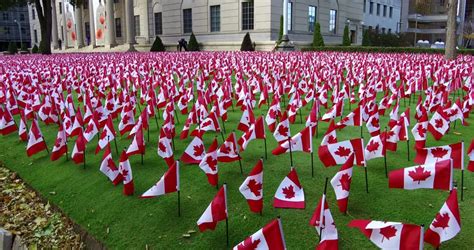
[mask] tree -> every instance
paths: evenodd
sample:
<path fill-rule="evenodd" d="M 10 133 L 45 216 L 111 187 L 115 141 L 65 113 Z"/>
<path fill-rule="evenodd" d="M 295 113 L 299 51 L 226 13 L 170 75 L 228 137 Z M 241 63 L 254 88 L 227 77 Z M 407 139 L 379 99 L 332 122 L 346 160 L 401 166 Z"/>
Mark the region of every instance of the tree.
<path fill-rule="evenodd" d="M 152 52 L 160 52 L 165 51 L 165 48 L 160 37 L 158 36 L 156 36 L 155 40 L 150 50 Z"/>
<path fill-rule="evenodd" d="M 313 41 L 312 46 L 314 47 L 318 47 L 325 46 L 323 38 L 321 34 L 320 25 L 319 23 L 315 23 L 315 25 L 313 35 Z"/>
<path fill-rule="evenodd" d="M 9 42 L 8 49 L 8 53 L 10 54 L 14 54 L 18 53 L 18 49 L 16 43 L 17 42 Z"/>
<path fill-rule="evenodd" d="M 343 38 L 342 45 L 345 46 L 350 46 L 351 44 L 351 42 L 349 36 L 349 28 L 347 24 L 344 29 Z"/>
<path fill-rule="evenodd" d="M 368 29 L 365 29 L 363 33 L 362 42 L 362 46 L 371 46 L 371 43 L 369 31 Z"/>
<path fill-rule="evenodd" d="M 279 35 L 277 43 L 280 44 L 283 36 L 283 25 L 284 21 L 283 18 L 283 14 L 282 16 L 281 14 L 280 19 Z"/>
<path fill-rule="evenodd" d="M 43 54 L 51 54 L 51 46 L 52 24 L 52 9 L 51 0 L 30 0 L 34 2 L 38 19 L 40 23 L 41 36 L 40 47 L 40 52 Z"/>
<path fill-rule="evenodd" d="M 189 51 L 198 51 L 200 50 L 199 45 L 195 36 L 194 33 L 191 33 L 191 34 L 189 42 L 187 49 Z"/>
<path fill-rule="evenodd" d="M 447 5 L 448 17 L 447 24 L 446 37 L 445 58 L 448 60 L 452 60 L 456 58 L 456 20 L 457 0 L 449 0 L 448 4 Z"/>
<path fill-rule="evenodd" d="M 39 49 L 37 45 L 34 45 L 31 51 L 34 55 L 35 54 L 39 52 Z"/>
<path fill-rule="evenodd" d="M 243 39 L 240 50 L 243 51 L 254 51 L 255 49 L 252 43 L 249 32 L 247 32 Z"/>

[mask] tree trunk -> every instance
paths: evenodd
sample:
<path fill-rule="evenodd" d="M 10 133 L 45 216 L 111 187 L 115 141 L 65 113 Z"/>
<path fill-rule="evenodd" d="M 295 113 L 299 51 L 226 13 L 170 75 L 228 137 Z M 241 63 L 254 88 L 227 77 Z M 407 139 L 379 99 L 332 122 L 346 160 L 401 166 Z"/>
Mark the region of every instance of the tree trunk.
<path fill-rule="evenodd" d="M 450 60 L 452 60 L 456 58 L 456 20 L 457 0 L 449 0 L 447 7 L 448 18 L 447 21 L 447 25 L 445 53 L 445 59 Z"/>
<path fill-rule="evenodd" d="M 51 45 L 52 23 L 52 13 L 51 0 L 35 0 L 35 5 L 38 18 L 40 23 L 41 35 L 40 49 L 42 54 L 51 54 Z"/>

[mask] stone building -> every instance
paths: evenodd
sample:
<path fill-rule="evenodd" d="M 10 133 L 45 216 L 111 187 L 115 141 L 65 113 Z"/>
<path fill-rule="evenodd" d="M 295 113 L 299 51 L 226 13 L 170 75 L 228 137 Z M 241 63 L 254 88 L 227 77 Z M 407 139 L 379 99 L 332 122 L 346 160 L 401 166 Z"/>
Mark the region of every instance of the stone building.
<path fill-rule="evenodd" d="M 364 0 L 363 11 L 363 17 L 364 27 L 376 30 L 381 33 L 400 33 L 400 24 L 401 4 L 402 0 Z"/>
<path fill-rule="evenodd" d="M 30 34 L 28 12 L 27 6 L 21 6 L 19 7 L 12 7 L 5 11 L 0 11 L 0 51 L 7 50 L 9 42 L 16 42 L 19 49 L 22 41 L 26 47 L 29 47 L 30 43 L 35 38 L 31 37 L 30 39 Z"/>

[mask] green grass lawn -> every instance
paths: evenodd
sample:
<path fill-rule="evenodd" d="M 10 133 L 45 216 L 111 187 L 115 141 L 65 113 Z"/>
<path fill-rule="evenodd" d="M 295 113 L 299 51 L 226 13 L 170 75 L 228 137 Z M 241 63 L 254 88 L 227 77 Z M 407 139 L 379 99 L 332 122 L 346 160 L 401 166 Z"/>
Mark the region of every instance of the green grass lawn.
<path fill-rule="evenodd" d="M 147 246 L 153 249 L 226 249 L 225 222 L 219 223 L 215 231 L 200 232 L 195 224 L 216 193 L 216 188 L 209 185 L 206 176 L 198 166 L 181 164 L 181 218 L 177 213 L 177 193 L 150 199 L 137 198 L 145 191 L 157 182 L 167 168 L 165 162 L 156 154 L 159 131 L 154 120 L 150 118 L 150 136 L 143 166 L 139 154 L 130 158 L 136 191 L 134 196 L 128 197 L 122 195 L 122 184 L 115 187 L 99 170 L 102 154 L 94 155 L 97 139 L 88 144 L 86 158 L 87 164 L 85 169 L 64 158 L 52 163 L 45 151 L 30 158 L 26 156 L 25 143 L 19 142 L 17 133 L 0 138 L 0 159 L 9 168 L 19 173 L 22 178 L 51 202 L 59 206 L 73 220 L 78 223 L 109 248 L 118 249 L 143 249 Z M 278 145 L 267 129 L 268 159 L 264 161 L 264 209 L 263 216 L 249 211 L 246 201 L 237 189 L 260 157 L 264 155 L 264 140 L 253 140 L 241 157 L 245 176 L 241 175 L 238 162 L 219 164 L 219 183 L 227 182 L 230 244 L 234 246 L 259 229 L 276 216 L 281 216 L 286 241 L 288 249 L 313 249 L 318 243 L 318 234 L 309 224 L 309 220 L 323 192 L 326 177 L 332 178 L 340 167 L 325 168 L 317 157 L 317 149 L 328 124 L 321 122 L 319 128 L 319 137 L 313 139 L 315 176 L 311 177 L 310 153 L 294 153 L 294 164 L 305 192 L 306 210 L 276 209 L 272 207 L 273 196 L 279 184 L 290 170 L 289 154 L 274 156 L 270 152 Z M 341 214 L 338 210 L 333 190 L 329 184 L 327 193 L 329 205 L 339 232 L 340 249 L 376 249 L 373 245 L 359 230 L 346 227 L 351 219 L 369 219 L 429 225 L 443 204 L 448 195 L 448 191 L 432 190 L 411 190 L 389 189 L 384 169 L 384 158 L 368 161 L 369 194 L 365 190 L 364 169 L 357 166 L 354 170 L 347 215 Z M 460 203 L 462 230 L 458 236 L 442 245 L 442 249 L 474 249 L 474 188 L 473 173 L 465 172 L 465 186 L 464 201 Z M 435 142 L 429 134 L 427 146 L 443 145 L 465 140 L 467 148 L 474 135 L 473 125 L 463 128 L 459 123 L 442 140 Z M 387 163 L 389 170 L 412 166 L 415 154 L 411 140 L 411 161 L 407 160 L 407 142 L 399 142 L 397 152 L 388 152 Z M 58 126 L 46 126 L 41 123 L 41 128 L 49 148 L 53 148 Z M 237 127 L 242 112 L 236 108 L 235 112 L 229 109 L 229 119 L 226 125 L 228 133 Z M 347 127 L 338 133 L 338 140 L 360 137 L 360 127 Z M 179 158 L 192 138 L 181 141 L 175 138 L 175 158 Z M 297 116 L 296 123 L 290 127 L 293 135 L 304 127 Z M 124 137 L 117 140 L 119 150 L 132 142 Z M 208 132 L 203 139 L 207 148 L 216 134 Z M 180 124 L 176 126 L 177 135 L 181 130 L 186 116 L 179 115 Z M 189 230 L 197 230 L 189 239 L 181 236 Z M 460 187 L 461 172 L 455 169 L 455 179 Z M 267 106 L 255 111 L 255 115 L 266 114 Z M 309 111 L 309 105 L 303 109 L 303 122 Z M 381 116 L 381 126 L 386 125 L 389 119 Z M 364 126 L 364 134 L 367 143 L 369 135 Z M 118 163 L 118 158 L 112 146 L 114 160 Z M 71 140 L 68 145 L 70 153 L 74 145 Z M 401 101 L 400 112 L 407 108 Z M 347 104 L 344 109 L 345 115 L 350 111 Z M 416 106 L 412 103 L 412 115 Z M 467 121 L 474 124 L 474 118 Z M 223 141 L 219 135 L 219 145 Z M 236 131 L 239 138 L 242 132 Z M 417 120 L 412 119 L 412 126 Z M 465 155 L 466 164 L 469 158 Z"/>

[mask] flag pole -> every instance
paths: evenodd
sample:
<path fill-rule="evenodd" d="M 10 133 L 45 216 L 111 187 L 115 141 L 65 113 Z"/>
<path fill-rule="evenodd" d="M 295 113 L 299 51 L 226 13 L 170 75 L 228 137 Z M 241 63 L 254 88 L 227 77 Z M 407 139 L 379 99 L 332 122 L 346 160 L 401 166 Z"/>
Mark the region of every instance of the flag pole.
<path fill-rule="evenodd" d="M 266 136 L 264 139 L 265 156 L 265 160 L 267 160 L 267 145 Z"/>
<path fill-rule="evenodd" d="M 291 140 L 291 136 L 288 136 L 289 147 L 290 155 L 290 163 L 293 168 L 293 160 L 292 153 Z"/>
<path fill-rule="evenodd" d="M 364 162 L 363 160 L 364 168 L 365 175 L 366 189 L 366 193 L 369 193 L 368 184 L 367 168 L 367 164 L 364 156 Z M 362 145 L 364 148 L 364 139 L 362 136 Z"/>
<path fill-rule="evenodd" d="M 119 155 L 117 144 L 116 140 L 118 139 L 116 138 L 114 138 L 114 142 L 116 150 L 117 155 Z"/>
<path fill-rule="evenodd" d="M 223 132 L 226 133 L 225 121 L 222 119 L 222 116 L 221 119 L 223 126 Z"/>
<path fill-rule="evenodd" d="M 407 137 L 407 157 L 409 162 L 410 160 L 410 150 L 409 141 L 410 141 L 408 137 L 408 134 Z"/>
<path fill-rule="evenodd" d="M 387 161 L 387 154 L 386 147 L 387 127 L 385 127 L 385 134 L 383 142 L 384 144 L 383 143 L 384 151 L 383 149 L 384 155 L 384 162 L 385 172 L 386 178 L 388 178 Z"/>
<path fill-rule="evenodd" d="M 319 236 L 319 241 L 321 241 L 323 229 L 322 225 L 324 222 L 324 211 L 323 213 L 324 209 L 325 201 L 321 204 L 321 208 L 322 212 L 321 212 L 323 215 L 322 221 L 320 221 Z M 326 177 L 325 181 L 324 193 L 323 193 L 325 198 L 326 195 L 327 187 L 328 180 L 328 177 Z"/>
<path fill-rule="evenodd" d="M 243 170 L 242 166 L 240 153 L 237 153 L 237 154 L 239 158 L 239 163 L 241 174 L 242 176 L 243 174 Z"/>
<path fill-rule="evenodd" d="M 300 123 L 303 124 L 302 118 L 302 114 L 301 109 L 300 107 L 299 111 Z"/>
<path fill-rule="evenodd" d="M 461 168 L 461 201 L 464 201 L 464 140 L 462 140 L 462 150 L 461 165 L 462 163 Z"/>
<path fill-rule="evenodd" d="M 229 233 L 228 218 L 228 214 L 226 214 L 226 232 L 227 246 L 229 246 Z M 227 195 L 226 184 L 225 181 L 223 185 L 224 189 L 225 199 L 226 213 L 228 213 L 227 208 Z"/>
<path fill-rule="evenodd" d="M 178 114 L 175 108 L 174 111 L 174 112 L 178 126 L 180 123 L 178 116 Z"/>

